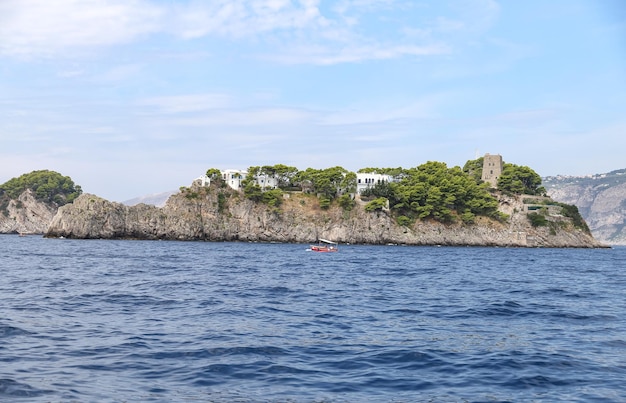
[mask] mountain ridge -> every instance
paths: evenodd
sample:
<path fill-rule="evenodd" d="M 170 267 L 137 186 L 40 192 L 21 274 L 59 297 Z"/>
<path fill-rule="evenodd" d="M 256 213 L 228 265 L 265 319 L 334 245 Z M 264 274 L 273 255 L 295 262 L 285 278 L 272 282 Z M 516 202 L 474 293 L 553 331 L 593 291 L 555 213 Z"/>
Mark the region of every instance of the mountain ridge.
<path fill-rule="evenodd" d="M 626 169 L 617 169 L 607 173 L 579 176 L 558 175 L 543 178 L 543 183 L 548 195 L 556 201 L 576 205 L 589 227 L 595 238 L 602 242 L 614 245 L 626 245 Z"/>
<path fill-rule="evenodd" d="M 127 200 L 120 202 L 123 204 L 129 206 L 133 206 L 142 203 L 159 207 L 163 207 L 170 196 L 178 192 L 178 191 L 173 190 L 171 191 L 167 191 L 156 193 L 140 196 Z"/>

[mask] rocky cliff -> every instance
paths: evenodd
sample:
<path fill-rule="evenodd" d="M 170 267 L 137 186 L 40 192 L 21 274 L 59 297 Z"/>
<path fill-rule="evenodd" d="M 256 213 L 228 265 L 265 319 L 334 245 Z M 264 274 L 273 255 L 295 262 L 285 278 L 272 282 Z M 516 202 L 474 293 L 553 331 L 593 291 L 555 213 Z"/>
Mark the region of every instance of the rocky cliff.
<path fill-rule="evenodd" d="M 9 233 L 42 234 L 46 232 L 50 223 L 57 212 L 57 207 L 48 203 L 48 204 L 36 199 L 32 190 L 27 189 L 16 199 L 7 199 L 0 212 L 0 233 Z"/>
<path fill-rule="evenodd" d="M 591 235 L 573 226 L 571 220 L 557 214 L 547 218 L 551 225 L 534 228 L 529 222 L 522 197 L 500 196 L 500 209 L 511 217 L 505 222 L 481 218 L 472 226 L 459 223 L 446 225 L 435 221 L 419 221 L 409 226 L 399 226 L 390 214 L 384 211 L 368 212 L 363 208 L 365 203 L 359 201 L 352 210 L 346 211 L 336 206 L 322 210 L 316 197 L 301 193 L 286 193 L 279 208 L 249 201 L 239 192 L 227 188 L 193 187 L 170 197 L 163 208 L 142 204 L 131 206 L 111 202 L 90 194 L 83 194 L 70 205 L 60 207 L 45 236 L 75 238 L 125 238 L 148 239 L 308 243 L 316 241 L 318 237 L 332 239 L 342 243 L 377 244 L 502 246 L 537 247 L 602 247 Z"/>
<path fill-rule="evenodd" d="M 603 174 L 599 174 L 583 177 L 561 176 L 544 178 L 544 183 L 549 195 L 554 199 L 566 203 L 576 205 L 584 218 L 596 239 L 603 242 L 616 245 L 626 245 L 626 169 L 622 169 Z"/>

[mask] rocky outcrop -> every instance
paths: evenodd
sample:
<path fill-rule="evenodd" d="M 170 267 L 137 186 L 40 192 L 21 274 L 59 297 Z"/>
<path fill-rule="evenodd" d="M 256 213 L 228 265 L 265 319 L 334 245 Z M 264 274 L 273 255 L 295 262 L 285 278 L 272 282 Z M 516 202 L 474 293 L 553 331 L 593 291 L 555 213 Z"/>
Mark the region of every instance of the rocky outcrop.
<path fill-rule="evenodd" d="M 91 194 L 83 194 L 70 205 L 61 207 L 51 223 L 46 237 L 151 239 L 306 243 L 316 241 L 319 237 L 332 239 L 342 243 L 373 244 L 449 245 L 544 247 L 602 247 L 591 235 L 573 227 L 569 219 L 557 216 L 548 218 L 556 225 L 535 228 L 531 226 L 524 210 L 522 198 L 501 196 L 501 210 L 511 216 L 505 223 L 482 217 L 473 225 L 457 223 L 448 225 L 433 221 L 420 221 L 408 227 L 399 225 L 389 213 L 384 211 L 368 212 L 363 209 L 365 202 L 359 202 L 350 212 L 334 206 L 326 210 L 321 209 L 317 197 L 300 193 L 287 193 L 279 208 L 249 201 L 240 193 L 227 188 L 211 188 L 193 187 L 170 197 L 164 207 L 160 208 L 143 204 L 128 206 L 108 201 Z"/>
<path fill-rule="evenodd" d="M 0 233 L 42 234 L 46 232 L 50 223 L 57 212 L 57 207 L 43 202 L 36 199 L 34 194 L 29 188 L 16 199 L 8 199 L 3 206 L 0 216 Z"/>
<path fill-rule="evenodd" d="M 583 177 L 550 177 L 544 179 L 544 184 L 550 196 L 555 200 L 570 204 L 576 205 L 585 219 L 595 238 L 603 242 L 616 245 L 626 245 L 626 170 L 617 170 L 609 173 Z"/>

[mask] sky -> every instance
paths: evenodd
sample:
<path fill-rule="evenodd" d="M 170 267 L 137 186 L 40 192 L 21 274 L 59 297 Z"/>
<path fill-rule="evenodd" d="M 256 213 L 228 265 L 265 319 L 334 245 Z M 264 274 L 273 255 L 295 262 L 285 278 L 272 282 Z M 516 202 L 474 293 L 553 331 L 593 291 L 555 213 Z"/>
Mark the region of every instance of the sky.
<path fill-rule="evenodd" d="M 86 191 L 117 202 L 187 186 L 210 168 L 245 169 L 251 166 L 285 164 L 302 169 L 341 166 L 352 171 L 367 167 L 414 167 L 429 161 L 441 161 L 452 167 L 488 153 L 502 155 L 505 162 L 528 166 L 542 176 L 595 174 L 626 167 L 626 2 L 617 0 L 202 0 L 0 0 L 0 183 L 34 170 L 49 169 L 70 177 Z"/>

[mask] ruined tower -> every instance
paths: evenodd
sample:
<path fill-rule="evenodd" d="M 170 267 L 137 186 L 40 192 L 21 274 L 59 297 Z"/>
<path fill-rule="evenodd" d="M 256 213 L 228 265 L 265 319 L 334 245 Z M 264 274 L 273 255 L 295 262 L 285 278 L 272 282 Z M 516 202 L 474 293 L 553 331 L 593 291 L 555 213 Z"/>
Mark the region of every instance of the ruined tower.
<path fill-rule="evenodd" d="M 490 183 L 492 188 L 497 188 L 497 183 L 498 179 L 502 173 L 503 165 L 502 155 L 491 155 L 488 153 L 484 155 L 482 175 L 481 179 L 486 182 Z"/>

